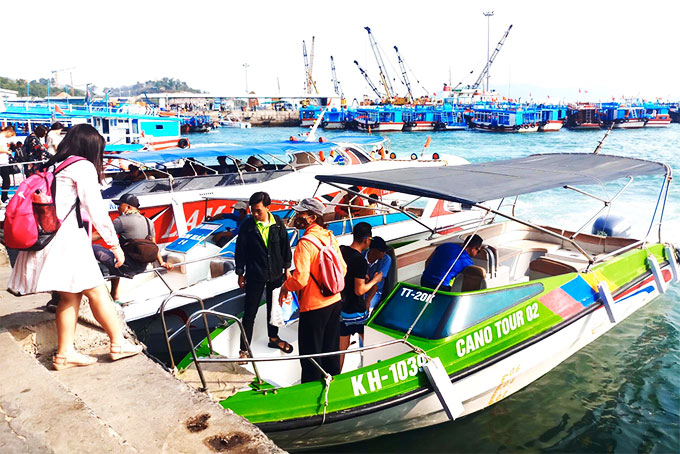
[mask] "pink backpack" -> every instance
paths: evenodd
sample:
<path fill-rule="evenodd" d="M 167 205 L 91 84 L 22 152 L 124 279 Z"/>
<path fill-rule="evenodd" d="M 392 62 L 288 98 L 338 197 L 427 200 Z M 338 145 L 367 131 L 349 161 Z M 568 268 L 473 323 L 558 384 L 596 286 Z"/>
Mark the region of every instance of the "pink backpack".
<path fill-rule="evenodd" d="M 5 242 L 7 247 L 20 250 L 40 250 L 46 247 L 56 234 L 62 222 L 56 216 L 56 207 L 55 203 L 56 191 L 56 175 L 70 165 L 86 158 L 77 156 L 71 156 L 61 163 L 54 171 L 44 170 L 31 175 L 22 182 L 7 206 L 3 225 Z M 80 204 L 77 199 L 66 216 L 70 214 Z"/>
<path fill-rule="evenodd" d="M 311 235 L 302 236 L 301 240 L 307 240 L 316 246 L 319 250 L 319 266 L 320 270 L 318 279 L 314 277 L 310 269 L 310 275 L 319 288 L 322 295 L 328 297 L 340 293 L 344 288 L 345 284 L 344 277 L 344 273 L 340 264 L 341 260 L 340 256 L 333 246 L 332 235 L 329 230 L 329 241 L 328 245 L 323 244 L 320 240 Z"/>

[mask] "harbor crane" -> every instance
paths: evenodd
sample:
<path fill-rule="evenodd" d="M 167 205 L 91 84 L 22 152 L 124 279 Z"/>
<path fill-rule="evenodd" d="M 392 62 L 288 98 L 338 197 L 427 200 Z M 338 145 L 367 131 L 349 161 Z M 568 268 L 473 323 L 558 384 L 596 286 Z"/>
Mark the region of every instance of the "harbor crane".
<path fill-rule="evenodd" d="M 337 78 L 335 65 L 333 56 L 330 56 L 331 64 L 332 80 L 334 88 L 335 93 L 340 96 L 341 102 L 341 106 L 346 105 L 346 101 L 339 82 Z"/>
<path fill-rule="evenodd" d="M 303 39 L 303 52 L 305 71 L 305 86 L 307 94 L 312 94 L 312 87 L 317 94 L 319 93 L 315 82 L 312 77 L 313 62 L 314 48 L 314 37 L 312 37 L 312 44 L 310 58 L 308 58 L 306 43 Z"/>
<path fill-rule="evenodd" d="M 402 76 L 406 86 L 407 90 L 407 102 L 413 102 L 414 98 L 412 92 L 410 81 L 409 81 L 405 65 L 398 50 L 397 46 L 394 46 L 397 55 L 398 61 L 399 66 L 402 73 Z"/>
<path fill-rule="evenodd" d="M 385 65 L 382 58 L 378 45 L 371 31 L 370 27 L 364 27 L 368 34 L 370 44 L 378 65 L 379 70 L 381 79 L 386 92 L 386 98 L 391 99 L 395 94 L 388 76 Z"/>
<path fill-rule="evenodd" d="M 368 75 L 363 68 L 359 65 L 358 61 L 354 60 L 354 62 L 363 76 L 370 87 L 376 95 L 378 98 L 382 98 L 382 95 L 378 89 L 375 85 L 370 79 Z"/>
<path fill-rule="evenodd" d="M 58 87 L 59 85 L 59 73 L 65 72 L 68 71 L 75 69 L 75 67 L 67 67 L 69 68 L 65 68 L 54 70 L 50 70 L 53 75 L 55 82 L 55 86 Z M 72 82 L 72 73 L 71 75 L 71 84 Z"/>
<path fill-rule="evenodd" d="M 488 73 L 491 65 L 495 59 L 503 45 L 511 30 L 513 25 L 511 24 L 502 37 L 491 55 L 488 60 L 485 67 L 471 88 L 476 90 L 479 86 L 484 78 Z"/>

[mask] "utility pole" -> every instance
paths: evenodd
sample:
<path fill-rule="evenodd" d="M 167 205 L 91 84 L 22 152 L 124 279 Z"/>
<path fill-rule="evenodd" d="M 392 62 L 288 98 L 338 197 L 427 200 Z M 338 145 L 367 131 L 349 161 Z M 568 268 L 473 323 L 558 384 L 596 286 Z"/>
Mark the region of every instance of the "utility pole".
<path fill-rule="evenodd" d="M 483 15 L 487 17 L 487 66 L 490 58 L 490 51 L 489 53 L 490 45 L 490 17 L 494 16 L 494 11 L 489 11 L 487 12 L 483 12 Z M 489 73 L 487 70 L 486 79 L 486 90 L 488 93 L 489 89 Z"/>
<path fill-rule="evenodd" d="M 247 70 L 250 65 L 246 63 L 245 62 L 242 66 L 244 67 L 245 73 L 245 84 L 246 94 L 248 94 L 248 79 Z"/>

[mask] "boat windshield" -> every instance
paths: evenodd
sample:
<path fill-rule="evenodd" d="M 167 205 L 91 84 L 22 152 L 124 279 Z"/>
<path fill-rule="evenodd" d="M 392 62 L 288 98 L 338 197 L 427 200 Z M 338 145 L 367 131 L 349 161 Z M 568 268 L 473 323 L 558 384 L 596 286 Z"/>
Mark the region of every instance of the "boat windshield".
<path fill-rule="evenodd" d="M 430 291 L 411 284 L 400 283 L 391 296 L 385 303 L 370 324 L 377 325 L 403 332 L 407 332 L 428 300 L 432 299 L 413 329 L 412 335 L 427 339 L 441 339 L 454 335 L 531 298 L 542 292 L 544 288 L 542 283 L 534 283 L 494 290 L 481 293 L 460 294 L 445 292 L 438 292 L 432 297 Z"/>

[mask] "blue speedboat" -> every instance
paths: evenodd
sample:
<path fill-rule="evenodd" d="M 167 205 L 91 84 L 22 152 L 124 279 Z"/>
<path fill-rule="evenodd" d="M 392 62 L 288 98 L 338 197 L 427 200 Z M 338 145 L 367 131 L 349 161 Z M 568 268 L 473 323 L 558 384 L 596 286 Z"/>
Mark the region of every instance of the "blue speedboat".
<path fill-rule="evenodd" d="M 538 131 L 540 120 L 540 113 L 536 108 L 513 104 L 499 106 L 491 104 L 480 104 L 473 107 L 474 115 L 470 122 L 470 127 L 481 131 L 496 132 L 515 132 L 522 133 Z"/>

